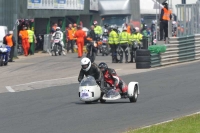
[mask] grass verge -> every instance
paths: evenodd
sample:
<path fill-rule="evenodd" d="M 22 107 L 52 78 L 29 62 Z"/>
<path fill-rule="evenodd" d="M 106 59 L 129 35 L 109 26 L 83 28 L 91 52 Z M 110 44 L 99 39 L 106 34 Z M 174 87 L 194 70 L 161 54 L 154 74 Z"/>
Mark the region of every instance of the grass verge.
<path fill-rule="evenodd" d="M 140 129 L 136 129 L 128 132 L 126 133 L 200 133 L 200 114 L 194 114 L 196 115 L 187 116 L 182 118 L 176 119 L 170 122 L 158 125 L 153 125 L 149 127 Z"/>

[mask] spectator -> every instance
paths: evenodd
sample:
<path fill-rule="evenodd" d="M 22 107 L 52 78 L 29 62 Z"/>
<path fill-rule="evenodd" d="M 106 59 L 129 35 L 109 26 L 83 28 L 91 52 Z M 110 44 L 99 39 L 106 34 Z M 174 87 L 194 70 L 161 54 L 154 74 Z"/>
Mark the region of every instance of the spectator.
<path fill-rule="evenodd" d="M 165 35 L 164 42 L 168 36 L 168 21 L 170 21 L 172 17 L 171 12 L 172 11 L 168 9 L 168 4 L 167 3 L 163 3 L 164 7 L 161 11 L 160 20 L 160 41 L 164 40 L 163 39 L 163 30 L 165 34 Z"/>
<path fill-rule="evenodd" d="M 55 31 L 56 33 L 56 28 L 58 27 L 57 23 L 54 23 L 51 29 L 51 33 L 52 35 Z"/>
<path fill-rule="evenodd" d="M 20 38 L 21 36 L 22 42 L 22 46 L 24 51 L 24 55 L 27 56 L 28 56 L 28 52 L 30 47 L 29 41 L 28 38 L 29 40 L 27 28 L 26 26 L 23 26 L 23 31 L 22 29 L 19 33 Z"/>
<path fill-rule="evenodd" d="M 10 60 L 9 58 L 9 62 L 15 62 L 13 61 L 14 53 L 14 47 L 16 43 L 15 39 L 13 35 L 13 31 L 9 31 L 9 34 L 6 35 L 3 40 L 3 43 L 11 47 L 11 50 L 9 56 Z"/>
<path fill-rule="evenodd" d="M 37 43 L 36 37 L 33 30 L 30 30 L 30 28 L 26 31 L 28 31 L 29 41 L 30 46 L 29 53 L 30 55 L 34 55 L 34 50 L 35 48 L 34 43 Z"/>
<path fill-rule="evenodd" d="M 67 54 L 71 48 L 72 53 L 74 53 L 74 33 L 73 29 L 72 24 L 69 24 L 69 26 L 66 33 L 66 41 L 68 42 L 67 45 Z"/>

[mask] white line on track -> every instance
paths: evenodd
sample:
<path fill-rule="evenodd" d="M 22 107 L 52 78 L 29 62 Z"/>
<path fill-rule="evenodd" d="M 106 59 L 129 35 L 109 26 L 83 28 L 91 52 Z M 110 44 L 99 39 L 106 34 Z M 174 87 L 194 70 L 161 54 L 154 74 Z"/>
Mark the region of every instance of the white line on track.
<path fill-rule="evenodd" d="M 6 89 L 10 92 L 15 92 L 15 90 L 13 90 L 11 86 L 6 86 Z"/>
<path fill-rule="evenodd" d="M 29 85 L 34 84 L 45 82 L 53 81 L 66 79 L 70 79 L 77 78 L 77 76 L 73 76 L 71 77 L 61 78 L 55 79 L 45 80 L 32 82 L 23 84 L 14 85 L 13 87 L 21 86 L 25 85 Z"/>
<path fill-rule="evenodd" d="M 17 92 L 13 89 L 11 88 L 13 87 L 17 87 L 22 86 L 31 85 L 39 83 L 49 82 L 54 81 L 63 80 L 77 78 L 77 76 L 74 76 L 70 77 L 63 78 L 53 79 L 39 81 L 36 81 L 22 84 L 14 85 L 12 87 L 10 86 L 6 86 L 6 89 L 10 92 Z M 116 71 L 119 71 L 123 69 L 121 69 L 116 69 Z"/>

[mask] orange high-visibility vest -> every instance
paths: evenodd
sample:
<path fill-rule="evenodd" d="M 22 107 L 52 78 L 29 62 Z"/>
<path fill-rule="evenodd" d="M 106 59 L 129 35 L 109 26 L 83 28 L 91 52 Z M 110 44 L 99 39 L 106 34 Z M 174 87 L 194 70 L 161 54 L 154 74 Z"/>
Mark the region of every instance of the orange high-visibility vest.
<path fill-rule="evenodd" d="M 169 22 L 170 19 L 171 11 L 166 9 L 167 8 L 163 8 L 164 12 L 164 14 L 162 18 L 164 20 L 168 20 Z"/>
<path fill-rule="evenodd" d="M 12 37 L 14 36 L 10 35 L 8 36 L 6 36 L 6 41 L 8 46 L 12 47 L 13 46 L 13 42 Z"/>

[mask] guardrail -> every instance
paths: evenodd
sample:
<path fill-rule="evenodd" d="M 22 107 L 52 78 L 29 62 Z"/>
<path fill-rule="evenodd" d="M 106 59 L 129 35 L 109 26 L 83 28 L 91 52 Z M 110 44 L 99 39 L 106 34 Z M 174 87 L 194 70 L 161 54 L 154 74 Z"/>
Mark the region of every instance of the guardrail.
<path fill-rule="evenodd" d="M 159 54 L 151 54 L 151 67 L 155 67 L 167 65 L 184 62 L 196 60 L 200 59 L 200 34 L 198 34 L 193 36 L 179 37 L 175 37 L 169 38 L 169 42 L 170 43 L 166 44 L 166 52 Z"/>

